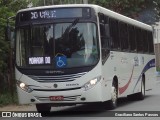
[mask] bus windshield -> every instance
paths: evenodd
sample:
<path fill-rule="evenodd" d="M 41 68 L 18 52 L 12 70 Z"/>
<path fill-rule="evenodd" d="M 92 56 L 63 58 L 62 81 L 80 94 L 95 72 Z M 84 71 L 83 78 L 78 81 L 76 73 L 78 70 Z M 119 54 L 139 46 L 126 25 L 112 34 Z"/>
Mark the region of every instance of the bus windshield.
<path fill-rule="evenodd" d="M 99 58 L 98 41 L 97 32 L 97 28 L 95 23 L 78 23 L 78 20 L 76 20 L 72 23 L 59 23 L 43 25 L 24 26 L 17 29 L 16 46 L 16 62 L 18 66 L 23 67 L 38 67 L 42 66 L 42 68 L 48 66 L 52 68 L 66 68 L 77 67 L 94 65 L 98 62 Z"/>

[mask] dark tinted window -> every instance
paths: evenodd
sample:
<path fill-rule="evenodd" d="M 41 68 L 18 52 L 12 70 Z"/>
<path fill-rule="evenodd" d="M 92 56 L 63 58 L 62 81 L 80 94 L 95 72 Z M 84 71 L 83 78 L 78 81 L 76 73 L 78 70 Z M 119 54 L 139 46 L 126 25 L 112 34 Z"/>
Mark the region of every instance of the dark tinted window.
<path fill-rule="evenodd" d="M 136 36 L 137 50 L 139 52 L 143 52 L 143 40 L 142 33 L 141 29 L 137 28 L 136 29 Z"/>
<path fill-rule="evenodd" d="M 136 51 L 136 43 L 135 30 L 134 26 L 130 26 L 128 27 L 129 37 L 129 47 L 131 51 Z"/>
<path fill-rule="evenodd" d="M 119 50 L 120 49 L 120 45 L 119 34 L 119 30 L 118 21 L 113 19 L 110 19 L 109 25 L 110 27 L 111 43 L 111 47 L 112 49 L 116 49 Z"/>
<path fill-rule="evenodd" d="M 149 44 L 149 43 L 148 39 L 149 40 L 148 38 L 147 31 L 144 30 L 142 33 L 142 35 L 144 40 L 143 44 L 144 42 L 144 52 L 147 53 L 148 52 Z"/>
<path fill-rule="evenodd" d="M 102 57 L 102 63 L 104 63 L 107 59 L 109 53 L 110 43 L 110 34 L 108 22 L 108 17 L 102 14 L 99 14 L 100 28 L 101 41 L 101 45 Z"/>
<path fill-rule="evenodd" d="M 127 24 L 120 22 L 119 27 L 120 34 L 119 35 L 120 40 L 121 44 L 121 48 L 122 50 L 126 50 L 129 49 L 128 38 L 128 29 Z"/>
<path fill-rule="evenodd" d="M 149 45 L 149 51 L 150 53 L 154 53 L 153 40 L 152 32 L 148 32 Z"/>

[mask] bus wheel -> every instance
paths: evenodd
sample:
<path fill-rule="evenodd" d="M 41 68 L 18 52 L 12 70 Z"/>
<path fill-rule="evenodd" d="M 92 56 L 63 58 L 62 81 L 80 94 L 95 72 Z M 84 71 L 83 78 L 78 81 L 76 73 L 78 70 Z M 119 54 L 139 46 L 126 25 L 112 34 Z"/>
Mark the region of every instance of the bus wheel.
<path fill-rule="evenodd" d="M 141 88 L 141 92 L 137 93 L 136 98 L 139 100 L 143 100 L 145 96 L 145 82 L 144 77 L 142 77 Z"/>
<path fill-rule="evenodd" d="M 42 115 L 50 113 L 51 108 L 52 107 L 46 104 L 36 104 L 36 107 L 38 112 L 44 114 Z"/>
<path fill-rule="evenodd" d="M 118 93 L 118 89 L 116 85 L 116 83 L 117 82 L 113 81 L 111 91 L 111 100 L 108 101 L 109 110 L 110 109 L 115 109 L 117 106 Z"/>
<path fill-rule="evenodd" d="M 132 101 L 135 100 L 143 100 L 145 96 L 145 77 L 143 75 L 141 83 L 141 91 L 138 93 L 137 93 L 130 95 L 127 96 L 128 100 Z"/>

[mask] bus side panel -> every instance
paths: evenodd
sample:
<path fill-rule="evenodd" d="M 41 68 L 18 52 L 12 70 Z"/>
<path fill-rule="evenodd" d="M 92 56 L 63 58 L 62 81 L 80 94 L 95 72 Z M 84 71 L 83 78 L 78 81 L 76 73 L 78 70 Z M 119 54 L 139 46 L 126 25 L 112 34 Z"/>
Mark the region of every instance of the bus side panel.
<path fill-rule="evenodd" d="M 103 81 L 102 86 L 103 93 L 102 91 L 103 97 L 103 101 L 106 101 L 111 99 L 111 88 L 114 74 L 112 73 L 114 72 L 113 69 L 111 62 L 111 58 L 110 55 L 106 62 L 102 65 L 102 77 Z"/>
<path fill-rule="evenodd" d="M 145 77 L 145 89 L 147 90 L 152 88 L 154 86 L 151 84 L 155 83 L 153 82 L 154 78 L 154 66 L 153 64 L 154 60 L 154 56 L 152 55 L 142 54 L 138 54 L 136 55 L 135 55 L 133 59 L 134 63 L 134 71 L 133 71 L 134 73 L 132 77 L 131 83 L 130 87 L 131 86 L 130 92 L 129 94 L 137 93 L 141 91 L 141 89 L 142 75 L 146 76 Z"/>
<path fill-rule="evenodd" d="M 105 63 L 102 68 L 102 77 L 103 75 L 106 82 L 106 85 L 110 85 L 108 87 L 109 92 L 110 92 L 112 84 L 113 78 L 116 76 L 118 79 L 118 85 L 119 97 L 124 97 L 131 94 L 137 93 L 141 91 L 141 86 L 142 74 L 144 71 L 146 82 L 145 81 L 146 90 L 151 89 L 153 81 L 154 71 L 154 67 L 151 66 L 151 67 L 148 66 L 151 60 L 152 61 L 154 59 L 153 55 L 141 54 L 134 53 L 120 52 L 113 52 L 112 50 L 110 56 Z M 149 67 L 146 67 L 147 66 Z"/>
<path fill-rule="evenodd" d="M 134 79 L 137 74 L 138 73 L 134 71 L 134 56 L 138 55 L 135 53 L 119 52 L 121 53 L 117 53 L 116 55 L 119 62 L 117 64 L 118 73 L 120 74 L 119 77 L 119 96 L 121 97 L 128 96 L 126 95 L 130 94 L 132 87 L 132 83 L 133 77 Z"/>
<path fill-rule="evenodd" d="M 144 72 L 145 71 L 144 75 L 145 73 L 145 86 L 146 88 L 144 89 L 149 90 L 153 89 L 153 87 L 155 84 L 156 75 L 155 74 L 155 56 L 153 55 L 146 55 L 145 59 L 145 63 L 144 70 L 145 68 Z"/>
<path fill-rule="evenodd" d="M 106 96 L 105 98 L 106 100 L 110 100 L 111 98 L 111 92 L 112 84 L 115 76 L 118 80 L 118 86 L 122 84 L 122 81 L 124 85 L 126 81 L 124 80 L 129 78 L 127 78 L 128 76 L 127 77 L 128 72 L 127 74 L 128 69 L 127 71 L 128 66 L 125 66 L 121 65 L 121 59 L 120 61 L 121 56 L 125 55 L 123 53 L 123 55 L 119 52 L 117 52 L 111 51 L 109 56 L 107 60 L 102 67 L 102 76 L 103 76 L 105 81 L 105 85 L 107 89 L 106 89 L 104 93 L 103 91 L 104 96 Z M 123 95 L 119 95 L 120 98 Z"/>
<path fill-rule="evenodd" d="M 110 56 L 105 63 L 102 68 L 103 74 L 104 77 L 107 82 L 107 83 L 109 86 L 108 90 L 109 89 L 110 90 L 109 93 L 111 90 L 111 88 L 114 77 L 116 77 L 118 80 L 118 85 L 119 97 L 122 97 L 128 95 L 129 90 L 127 84 L 129 85 L 128 82 L 129 84 L 130 77 L 132 73 L 133 68 L 133 64 L 130 57 L 128 57 L 129 54 L 121 52 L 117 52 L 111 51 L 110 54 Z"/>

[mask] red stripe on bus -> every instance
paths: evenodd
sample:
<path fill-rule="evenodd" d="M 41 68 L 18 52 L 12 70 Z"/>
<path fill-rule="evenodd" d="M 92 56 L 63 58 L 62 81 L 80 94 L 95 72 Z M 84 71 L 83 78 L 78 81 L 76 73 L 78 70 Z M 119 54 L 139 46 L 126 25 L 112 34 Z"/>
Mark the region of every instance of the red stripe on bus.
<path fill-rule="evenodd" d="M 121 94 L 125 92 L 131 82 L 132 77 L 134 68 L 133 66 L 132 72 L 130 78 L 128 82 L 125 86 L 119 88 L 119 94 Z"/>

